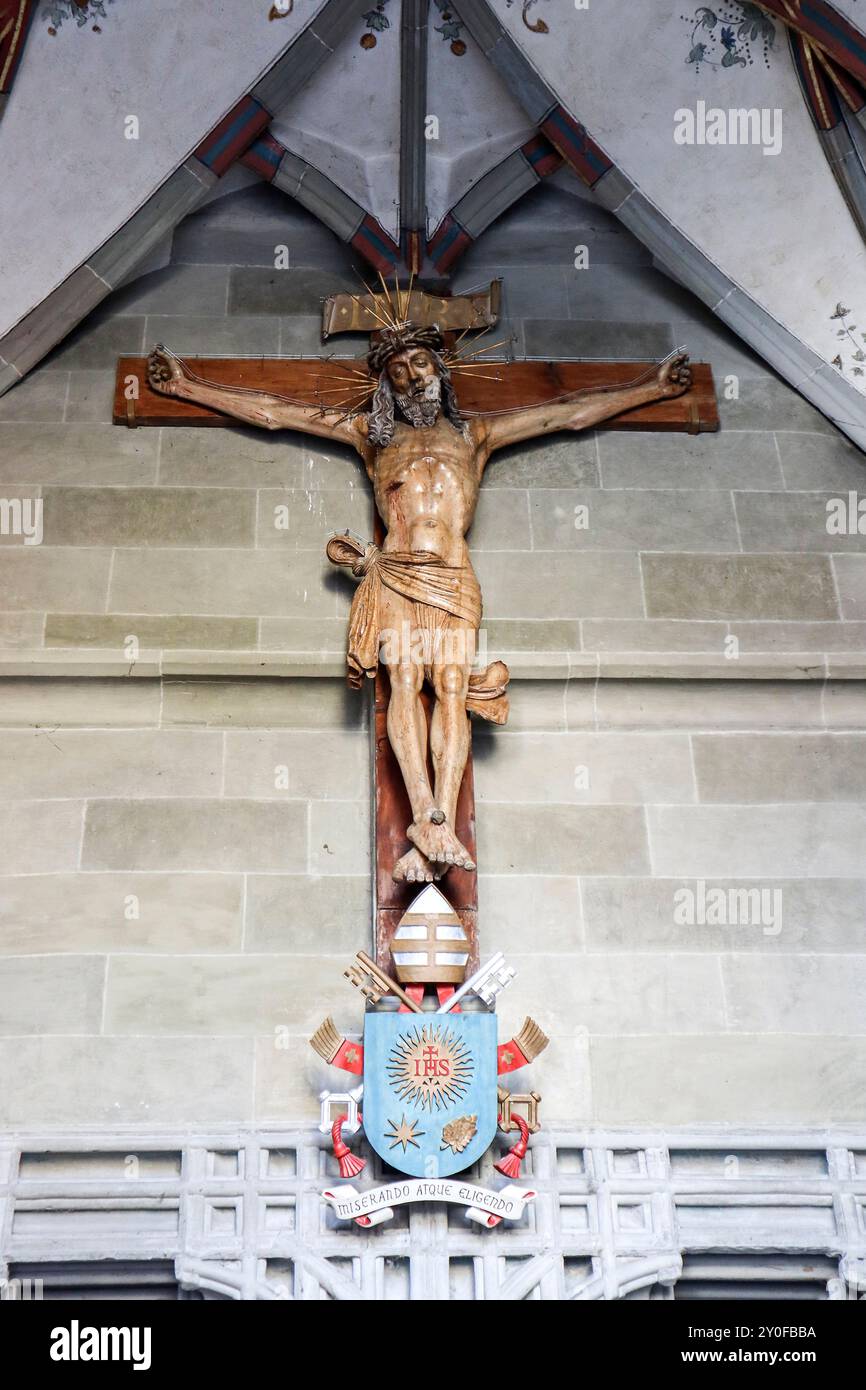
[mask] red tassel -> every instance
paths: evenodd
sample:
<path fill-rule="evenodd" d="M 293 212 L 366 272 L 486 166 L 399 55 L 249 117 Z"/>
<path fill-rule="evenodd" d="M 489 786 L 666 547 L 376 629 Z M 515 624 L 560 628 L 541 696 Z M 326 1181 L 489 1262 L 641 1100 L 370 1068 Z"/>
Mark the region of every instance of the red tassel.
<path fill-rule="evenodd" d="M 494 1168 L 508 1178 L 514 1179 L 520 1177 L 520 1164 L 527 1151 L 529 1134 L 529 1129 L 525 1120 L 517 1114 L 511 1117 L 520 1129 L 520 1137 L 505 1156 L 494 1164 Z"/>
<path fill-rule="evenodd" d="M 340 1177 L 347 1178 L 357 1176 L 366 1165 L 366 1161 L 353 1155 L 342 1139 L 342 1124 L 348 1120 L 348 1115 L 344 1114 L 337 1117 L 331 1128 L 334 1157 L 338 1159 L 339 1163 Z"/>

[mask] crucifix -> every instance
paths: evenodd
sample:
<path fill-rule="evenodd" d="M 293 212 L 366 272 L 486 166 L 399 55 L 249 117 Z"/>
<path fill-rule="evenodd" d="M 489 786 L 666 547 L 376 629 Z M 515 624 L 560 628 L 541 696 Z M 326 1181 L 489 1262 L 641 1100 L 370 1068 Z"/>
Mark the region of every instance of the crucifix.
<path fill-rule="evenodd" d="M 499 287 L 494 283 L 486 296 L 441 298 L 383 283 L 381 292 L 335 296 L 325 302 L 324 331 L 362 328 L 371 333 L 367 362 L 341 359 L 270 362 L 183 361 L 161 344 L 146 359 L 120 359 L 115 419 L 129 424 L 241 422 L 270 430 L 294 430 L 346 444 L 359 454 L 372 486 L 379 520 L 376 542 L 339 534 L 328 541 L 327 556 L 359 580 L 351 606 L 347 647 L 348 680 L 355 689 L 377 680 L 377 723 L 385 725 L 390 754 L 400 771 L 397 788 L 377 743 L 377 772 L 391 780 L 390 788 L 377 786 L 377 894 L 379 963 L 383 963 L 405 901 L 406 886 L 448 877 L 449 890 L 470 931 L 474 962 L 475 872 L 469 713 L 503 724 L 508 714 L 508 668 L 500 660 L 474 670 L 483 601 L 466 540 L 486 468 L 503 447 L 556 432 L 585 430 L 620 420 L 629 428 L 718 428 L 711 374 L 707 366 L 692 368 L 685 353 L 677 352 L 659 364 L 503 363 L 463 347 L 462 339 L 470 328 L 485 329 L 495 322 Z M 132 374 L 137 391 L 120 391 Z"/>

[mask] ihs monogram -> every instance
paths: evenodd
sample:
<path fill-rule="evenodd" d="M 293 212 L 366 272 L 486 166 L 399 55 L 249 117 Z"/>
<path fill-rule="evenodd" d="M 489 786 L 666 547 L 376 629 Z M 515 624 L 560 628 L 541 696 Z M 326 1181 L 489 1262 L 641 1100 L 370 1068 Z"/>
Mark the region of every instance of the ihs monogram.
<path fill-rule="evenodd" d="M 414 1029 L 400 1037 L 389 1056 L 388 1073 L 391 1086 L 401 1100 L 408 1101 L 431 1111 L 460 1100 L 469 1087 L 474 1071 L 471 1053 L 452 1028 L 429 1025 Z"/>

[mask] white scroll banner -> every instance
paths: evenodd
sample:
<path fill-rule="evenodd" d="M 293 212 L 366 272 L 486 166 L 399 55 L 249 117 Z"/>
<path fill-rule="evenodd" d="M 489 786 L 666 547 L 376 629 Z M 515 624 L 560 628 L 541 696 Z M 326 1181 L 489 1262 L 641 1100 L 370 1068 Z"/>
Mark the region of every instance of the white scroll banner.
<path fill-rule="evenodd" d="M 514 1221 L 522 1217 L 525 1206 L 537 1196 L 534 1190 L 508 1185 L 498 1191 L 455 1180 L 413 1179 L 359 1192 L 349 1184 L 323 1191 L 323 1196 L 340 1220 L 353 1220 L 366 1227 L 378 1225 L 392 1218 L 396 1207 L 422 1201 L 448 1202 L 468 1207 L 467 1217 L 487 1227 L 497 1226 L 502 1220 Z"/>

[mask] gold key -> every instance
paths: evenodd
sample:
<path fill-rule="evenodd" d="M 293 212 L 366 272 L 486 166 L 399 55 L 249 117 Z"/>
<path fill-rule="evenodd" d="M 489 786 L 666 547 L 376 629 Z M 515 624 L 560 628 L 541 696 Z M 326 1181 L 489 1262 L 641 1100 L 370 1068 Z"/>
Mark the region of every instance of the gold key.
<path fill-rule="evenodd" d="M 344 976 L 354 985 L 360 989 L 365 998 L 374 1004 L 378 1003 L 384 994 L 392 993 L 413 1012 L 423 1012 L 420 1006 L 395 982 L 365 953 L 359 951 L 356 955 L 354 963 L 344 971 Z"/>

